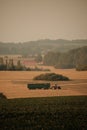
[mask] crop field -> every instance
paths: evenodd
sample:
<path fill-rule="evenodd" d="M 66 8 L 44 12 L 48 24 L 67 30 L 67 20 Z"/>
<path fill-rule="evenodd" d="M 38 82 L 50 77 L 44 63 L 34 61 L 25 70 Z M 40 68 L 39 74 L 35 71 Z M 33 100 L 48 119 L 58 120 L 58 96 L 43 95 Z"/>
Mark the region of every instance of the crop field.
<path fill-rule="evenodd" d="M 18 99 L 0 99 L 0 130 L 86 130 L 87 128 L 87 96 L 69 96 L 65 97 L 64 96 L 60 97 L 53 97 L 35 98 L 28 98 L 22 99 L 24 98 Z"/>
<path fill-rule="evenodd" d="M 55 69 L 51 67 L 45 67 L 48 68 L 50 68 L 51 71 L 49 72 L 54 72 L 60 74 L 62 74 L 69 77 L 72 80 L 68 81 L 64 81 L 52 82 L 51 80 L 50 84 L 53 85 L 56 83 L 61 86 L 62 89 L 60 90 L 50 90 L 52 89 L 46 90 L 30 90 L 27 88 L 27 84 L 29 83 L 33 83 L 42 82 L 40 81 L 36 81 L 32 80 L 34 77 L 38 75 L 43 73 L 47 73 L 48 72 L 40 71 L 0 71 L 0 92 L 1 92 L 5 95 L 6 95 L 8 99 L 13 98 L 18 98 L 35 97 L 43 97 L 60 96 L 68 96 L 73 95 L 71 96 L 78 95 L 87 95 L 87 71 L 79 71 L 81 72 L 74 70 L 76 69 L 64 69 L 66 70 L 59 69 Z M 44 82 L 48 82 L 46 81 L 41 81 Z M 45 68 L 44 66 L 43 67 Z"/>

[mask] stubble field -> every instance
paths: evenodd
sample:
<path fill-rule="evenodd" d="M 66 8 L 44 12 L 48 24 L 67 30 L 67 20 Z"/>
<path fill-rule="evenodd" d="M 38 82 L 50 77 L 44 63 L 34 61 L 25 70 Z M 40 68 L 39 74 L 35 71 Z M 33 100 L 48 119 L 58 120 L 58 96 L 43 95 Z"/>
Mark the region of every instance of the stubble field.
<path fill-rule="evenodd" d="M 0 74 L 0 92 L 1 92 L 5 95 L 6 95 L 8 99 L 13 98 L 18 98 L 35 97 L 43 97 L 60 96 L 68 96 L 83 95 L 87 95 L 87 71 L 80 72 L 75 70 L 76 69 L 64 69 L 66 70 L 59 69 L 55 69 L 51 67 L 47 67 L 51 69 L 50 73 L 51 72 L 54 72 L 60 74 L 62 74 L 69 77 L 72 80 L 70 81 L 62 81 L 54 82 L 50 82 L 52 86 L 53 85 L 56 83 L 61 86 L 62 89 L 60 90 L 50 90 L 52 89 L 46 90 L 30 90 L 27 88 L 27 84 L 29 83 L 40 82 L 38 81 L 31 80 L 34 79 L 32 78 L 38 75 L 47 72 L 37 71 L 1 71 Z"/>

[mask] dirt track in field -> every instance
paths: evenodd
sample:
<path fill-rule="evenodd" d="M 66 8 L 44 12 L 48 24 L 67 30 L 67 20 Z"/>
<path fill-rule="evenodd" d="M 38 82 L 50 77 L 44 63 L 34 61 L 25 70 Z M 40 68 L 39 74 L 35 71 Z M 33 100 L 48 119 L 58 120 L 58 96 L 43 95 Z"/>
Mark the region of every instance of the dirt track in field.
<path fill-rule="evenodd" d="M 87 95 L 87 71 L 82 72 L 80 71 L 81 72 L 76 71 L 73 69 L 63 70 L 59 69 L 57 70 L 53 68 L 51 68 L 51 72 L 53 72 L 57 73 L 62 74 L 69 77 L 72 80 L 70 81 L 59 81 L 58 83 L 61 87 L 63 89 L 59 90 L 50 90 L 52 89 L 46 90 L 29 90 L 27 87 L 27 83 L 34 82 L 36 82 L 31 79 L 37 75 L 42 74 L 40 73 L 45 73 L 47 72 L 43 72 L 37 71 L 39 72 L 33 71 L 35 72 L 31 71 L 16 72 L 3 71 L 3 73 L 1 70 L 0 75 L 0 92 L 3 92 L 7 97 L 8 98 L 18 98 L 35 97 L 43 97 L 58 96 L 62 96 L 79 95 Z M 51 82 L 50 81 L 51 85 L 53 85 L 57 82 Z"/>

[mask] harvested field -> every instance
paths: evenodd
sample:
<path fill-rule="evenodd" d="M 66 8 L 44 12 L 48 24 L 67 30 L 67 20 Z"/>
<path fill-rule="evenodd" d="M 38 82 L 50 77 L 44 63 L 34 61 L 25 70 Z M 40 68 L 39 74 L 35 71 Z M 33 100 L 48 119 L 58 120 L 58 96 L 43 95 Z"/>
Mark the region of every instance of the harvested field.
<path fill-rule="evenodd" d="M 62 89 L 60 90 L 50 90 L 52 89 L 46 90 L 29 90 L 27 87 L 27 83 L 38 82 L 40 81 L 35 81 L 31 80 L 34 79 L 32 78 L 42 73 L 46 73 L 47 72 L 33 71 L 8 71 L 4 72 L 6 71 L 1 71 L 0 74 L 0 92 L 4 93 L 7 97 L 8 98 L 17 98 L 34 97 L 45 97 L 58 96 L 62 96 L 79 95 L 87 95 L 87 71 L 81 72 L 81 71 L 79 72 L 74 69 L 70 69 L 66 70 L 55 69 L 51 67 L 49 67 L 51 70 L 51 72 L 56 72 L 54 73 L 62 74 L 69 77 L 72 80 L 70 81 L 64 81 L 54 82 L 50 82 L 52 86 L 53 85 L 56 83 L 58 83 L 58 85 L 60 85 Z M 46 68 L 48 68 L 47 66 Z"/>

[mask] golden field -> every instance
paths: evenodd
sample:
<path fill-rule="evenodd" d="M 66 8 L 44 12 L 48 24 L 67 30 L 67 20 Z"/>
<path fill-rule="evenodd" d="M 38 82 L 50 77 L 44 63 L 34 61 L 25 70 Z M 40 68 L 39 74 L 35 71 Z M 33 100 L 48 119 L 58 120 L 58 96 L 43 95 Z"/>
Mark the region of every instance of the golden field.
<path fill-rule="evenodd" d="M 87 95 L 87 71 L 77 71 L 74 69 L 55 69 L 52 67 L 46 67 L 46 68 L 50 68 L 51 71 L 49 72 L 54 72 L 60 74 L 62 74 L 69 77 L 72 80 L 70 81 L 62 81 L 54 82 L 50 82 L 52 86 L 53 85 L 56 83 L 58 83 L 61 87 L 63 89 L 59 90 L 50 90 L 52 89 L 46 90 L 29 90 L 27 87 L 27 83 L 35 82 L 39 82 L 38 81 L 34 81 L 31 79 L 34 79 L 32 78 L 38 75 L 43 73 L 47 73 L 48 72 L 36 71 L 0 71 L 0 92 L 4 93 L 7 97 L 8 98 L 18 98 L 35 97 L 43 97 L 58 96 L 62 96 L 79 95 Z M 44 66 L 42 67 L 45 68 Z"/>

